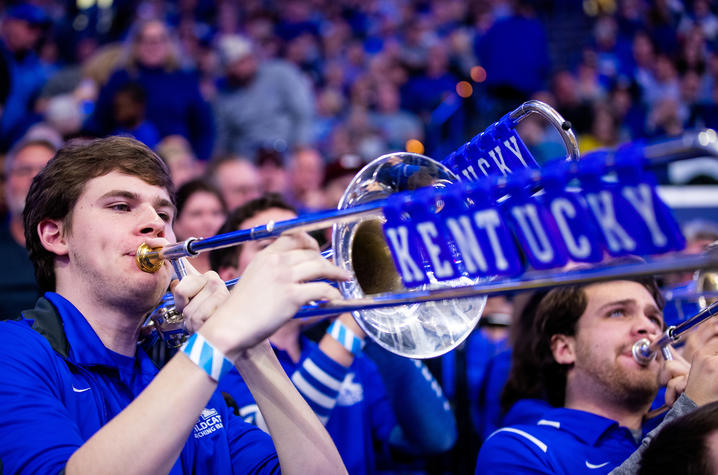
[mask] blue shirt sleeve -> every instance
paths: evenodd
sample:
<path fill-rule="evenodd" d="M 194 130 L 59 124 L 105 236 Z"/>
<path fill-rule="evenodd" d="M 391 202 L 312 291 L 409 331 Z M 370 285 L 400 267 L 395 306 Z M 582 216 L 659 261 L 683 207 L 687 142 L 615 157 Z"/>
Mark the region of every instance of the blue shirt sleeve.
<path fill-rule="evenodd" d="M 482 446 L 477 459 L 476 474 L 508 475 L 519 474 L 552 474 L 556 471 L 551 468 L 547 462 L 545 451 L 545 446 L 541 446 L 542 442 L 521 429 L 506 428 L 494 433 Z M 519 431 L 521 434 L 512 431 Z"/>
<path fill-rule="evenodd" d="M 398 424 L 395 417 L 393 409 L 387 395 L 384 383 L 375 365 L 369 358 L 363 357 L 359 357 L 357 363 L 362 365 L 364 393 L 366 402 L 369 409 L 369 415 L 371 418 L 372 432 L 375 438 L 383 442 L 388 443 L 392 432 Z"/>
<path fill-rule="evenodd" d="M 376 344 L 368 342 L 363 352 L 374 362 L 383 382 L 397 421 L 402 428 L 404 434 L 413 447 L 424 453 L 436 453 L 448 450 L 454 445 L 457 435 L 456 423 L 453 412 L 438 383 L 421 361 L 400 357 L 381 348 Z"/>
<path fill-rule="evenodd" d="M 5 473 L 59 473 L 64 467 L 68 459 L 84 442 L 77 423 L 73 420 L 63 404 L 62 383 L 56 364 L 60 360 L 43 337 L 23 322 L 1 322 L 0 327 L 0 428 L 0 457 Z"/>

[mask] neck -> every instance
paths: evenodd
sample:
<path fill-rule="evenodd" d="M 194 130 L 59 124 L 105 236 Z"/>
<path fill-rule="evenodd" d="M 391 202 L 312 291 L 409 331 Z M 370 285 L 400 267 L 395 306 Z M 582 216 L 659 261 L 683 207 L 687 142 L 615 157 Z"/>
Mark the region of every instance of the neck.
<path fill-rule="evenodd" d="M 9 228 L 11 235 L 16 242 L 20 245 L 24 247 L 26 243 L 25 239 L 24 230 L 24 226 L 23 222 L 22 215 L 11 215 L 9 222 Z"/>
<path fill-rule="evenodd" d="M 116 305 L 101 296 L 93 295 L 89 289 L 76 286 L 63 286 L 58 278 L 56 292 L 68 300 L 79 310 L 103 343 L 105 347 L 117 353 L 131 357 L 135 356 L 140 327 L 147 312 L 139 311 L 136 306 L 120 305 Z"/>
<path fill-rule="evenodd" d="M 634 404 L 621 400 L 620 396 L 613 394 L 606 394 L 605 388 L 599 388 L 584 384 L 577 388 L 568 383 L 566 392 L 565 407 L 588 412 L 617 421 L 620 425 L 632 430 L 640 430 L 642 427 L 643 417 L 650 407 L 651 401 L 646 403 Z"/>
<path fill-rule="evenodd" d="M 270 342 L 276 347 L 287 352 L 294 363 L 298 362 L 301 356 L 301 349 L 299 339 L 300 329 L 299 325 L 295 325 L 294 322 L 290 321 L 274 333 L 270 338 Z"/>

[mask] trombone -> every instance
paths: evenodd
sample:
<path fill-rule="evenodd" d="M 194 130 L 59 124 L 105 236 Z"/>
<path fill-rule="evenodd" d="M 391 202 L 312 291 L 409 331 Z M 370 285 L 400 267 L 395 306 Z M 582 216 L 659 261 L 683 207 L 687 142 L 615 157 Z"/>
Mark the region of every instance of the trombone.
<path fill-rule="evenodd" d="M 365 166 L 354 178 L 341 199 L 337 210 L 320 212 L 283 222 L 274 222 L 258 227 L 203 239 L 191 239 L 157 249 L 141 246 L 136 253 L 137 264 L 143 271 L 154 272 L 168 259 L 179 277 L 185 275 L 182 258 L 252 240 L 274 237 L 286 232 L 311 231 L 333 225 L 332 246 L 335 263 L 351 272 L 356 277 L 355 281 L 338 283 L 339 289 L 348 302 L 321 302 L 313 308 L 306 308 L 301 315 L 333 314 L 354 310 L 353 315 L 362 329 L 381 346 L 400 355 L 417 358 L 437 356 L 455 348 L 471 333 L 481 315 L 486 297 L 481 293 L 450 301 L 435 289 L 450 293 L 452 288 L 477 284 L 478 280 L 463 276 L 448 282 L 440 282 L 435 278 L 417 290 L 407 291 L 397 271 L 381 229 L 384 219 L 382 211 L 391 195 L 429 187 L 439 191 L 459 181 L 459 175 L 470 169 L 472 173 L 463 174 L 469 181 L 477 173 L 512 173 L 515 168 L 537 166 L 520 138 L 512 129 L 529 114 L 539 114 L 550 124 L 557 127 L 566 146 L 566 159 L 578 158 L 578 146 L 569 124 L 551 107 L 538 101 L 529 101 L 506 115 L 451 155 L 442 163 L 421 155 L 406 153 L 395 153 L 380 157 Z M 174 345 L 183 338 L 181 317 L 164 305 L 151 316 L 157 330 Z M 475 158 L 476 153 L 483 153 L 492 164 L 487 171 Z"/>
<path fill-rule="evenodd" d="M 456 174 L 441 163 L 416 154 L 398 153 L 380 157 L 365 167 L 351 182 L 340 202 L 338 210 L 321 212 L 286 221 L 278 222 L 203 239 L 190 239 L 158 249 L 139 248 L 136 256 L 139 267 L 150 272 L 159 268 L 164 260 L 171 260 L 179 277 L 183 275 L 180 258 L 253 240 L 277 236 L 285 232 L 308 231 L 334 225 L 332 247 L 337 265 L 352 272 L 357 279 L 339 285 L 345 300 L 320 302 L 303 307 L 297 316 L 304 317 L 352 312 L 360 327 L 381 346 L 397 354 L 414 358 L 426 358 L 440 355 L 458 346 L 474 329 L 482 312 L 486 296 L 535 289 L 545 289 L 563 285 L 574 285 L 646 275 L 718 267 L 717 259 L 714 255 L 662 258 L 616 267 L 597 267 L 560 273 L 554 270 L 529 272 L 518 278 L 487 278 L 471 279 L 465 276 L 446 282 L 430 278 L 430 284 L 409 291 L 403 286 L 382 233 L 382 210 L 391 194 L 430 186 L 439 192 L 458 180 Z M 674 140 L 644 147 L 644 156 L 653 163 L 661 164 L 677 159 L 709 155 L 718 156 L 718 139 L 714 131 L 704 131 Z M 169 330 L 181 338 L 181 316 L 174 316 L 164 308 L 155 319 L 158 330 L 165 324 L 175 325 Z"/>

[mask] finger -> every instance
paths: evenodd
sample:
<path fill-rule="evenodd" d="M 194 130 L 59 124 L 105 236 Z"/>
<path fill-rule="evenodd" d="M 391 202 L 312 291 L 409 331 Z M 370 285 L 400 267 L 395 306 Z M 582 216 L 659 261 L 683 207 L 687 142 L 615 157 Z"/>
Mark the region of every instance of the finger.
<path fill-rule="evenodd" d="M 321 279 L 344 281 L 350 280 L 353 276 L 349 271 L 341 269 L 321 258 L 297 264 L 288 269 L 290 275 L 290 279 L 295 282 L 306 282 Z"/>
<path fill-rule="evenodd" d="M 690 362 L 687 361 L 680 352 L 675 349 L 672 345 L 668 345 L 669 350 L 673 358 L 673 361 L 676 361 L 683 365 L 689 369 L 690 367 Z"/>
<path fill-rule="evenodd" d="M 219 299 L 208 293 L 204 292 L 199 294 L 191 300 L 184 310 L 183 314 L 185 317 L 185 324 L 189 331 L 193 332 L 197 328 L 201 327 L 204 322 L 212 315 L 223 299 Z"/>
<path fill-rule="evenodd" d="M 294 249 L 310 249 L 318 252 L 319 248 L 317 241 L 308 234 L 304 232 L 295 232 L 297 233 L 286 234 L 282 235 L 265 249 L 268 252 L 282 252 Z"/>
<path fill-rule="evenodd" d="M 175 306 L 179 312 L 183 312 L 185 307 L 187 306 L 191 299 L 197 295 L 207 283 L 207 278 L 206 276 L 194 274 L 195 275 L 188 275 L 185 277 L 174 286 L 173 291 L 175 298 Z"/>
<path fill-rule="evenodd" d="M 154 249 L 161 248 L 171 244 L 166 238 L 162 237 L 146 237 L 145 243 L 149 248 Z"/>
<path fill-rule="evenodd" d="M 190 323 L 189 328 L 195 329 L 200 327 L 204 322 L 212 316 L 215 312 L 229 297 L 229 291 L 222 281 L 217 282 L 218 278 L 210 278 L 207 285 L 193 298 L 185 308 L 184 315 Z"/>
<path fill-rule="evenodd" d="M 677 395 L 674 387 L 670 384 L 666 386 L 665 394 L 664 396 L 665 404 L 670 407 L 672 407 L 674 403 L 678 396 Z"/>
<path fill-rule="evenodd" d="M 191 263 L 191 260 L 183 257 L 179 259 L 183 262 L 182 263 L 187 275 L 201 275 L 201 272 L 196 269 Z"/>
<path fill-rule="evenodd" d="M 342 300 L 342 295 L 338 290 L 329 284 L 324 282 L 307 282 L 309 283 L 297 284 L 293 290 L 293 296 L 297 305 L 304 305 L 312 301 L 323 300 L 333 301 L 336 300 Z"/>
<path fill-rule="evenodd" d="M 687 375 L 690 370 L 690 365 L 684 360 L 672 360 L 664 362 L 664 367 L 663 371 L 670 377 L 668 379 L 678 376 L 683 375 Z"/>
<path fill-rule="evenodd" d="M 672 406 L 675 401 L 685 390 L 687 379 L 685 376 L 680 376 L 673 379 L 666 385 L 665 400 L 667 405 Z"/>
<path fill-rule="evenodd" d="M 283 266 L 288 267 L 314 260 L 319 258 L 323 259 L 314 250 L 304 249 L 295 249 L 282 253 L 281 257 Z"/>

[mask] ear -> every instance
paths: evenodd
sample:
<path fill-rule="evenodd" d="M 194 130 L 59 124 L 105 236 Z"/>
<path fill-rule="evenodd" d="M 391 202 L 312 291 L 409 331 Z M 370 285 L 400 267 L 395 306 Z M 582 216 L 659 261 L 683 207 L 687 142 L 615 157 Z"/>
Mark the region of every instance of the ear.
<path fill-rule="evenodd" d="M 551 351 L 556 362 L 563 365 L 572 365 L 575 361 L 575 339 L 576 338 L 561 334 L 556 334 L 551 337 Z"/>
<path fill-rule="evenodd" d="M 234 279 L 239 277 L 236 267 L 228 266 L 223 266 L 218 269 L 218 274 L 222 280 L 226 282 L 226 281 Z"/>
<path fill-rule="evenodd" d="M 62 222 L 59 220 L 49 219 L 45 219 L 38 223 L 37 228 L 38 235 L 43 246 L 48 251 L 60 256 L 68 254 L 68 249 Z"/>

